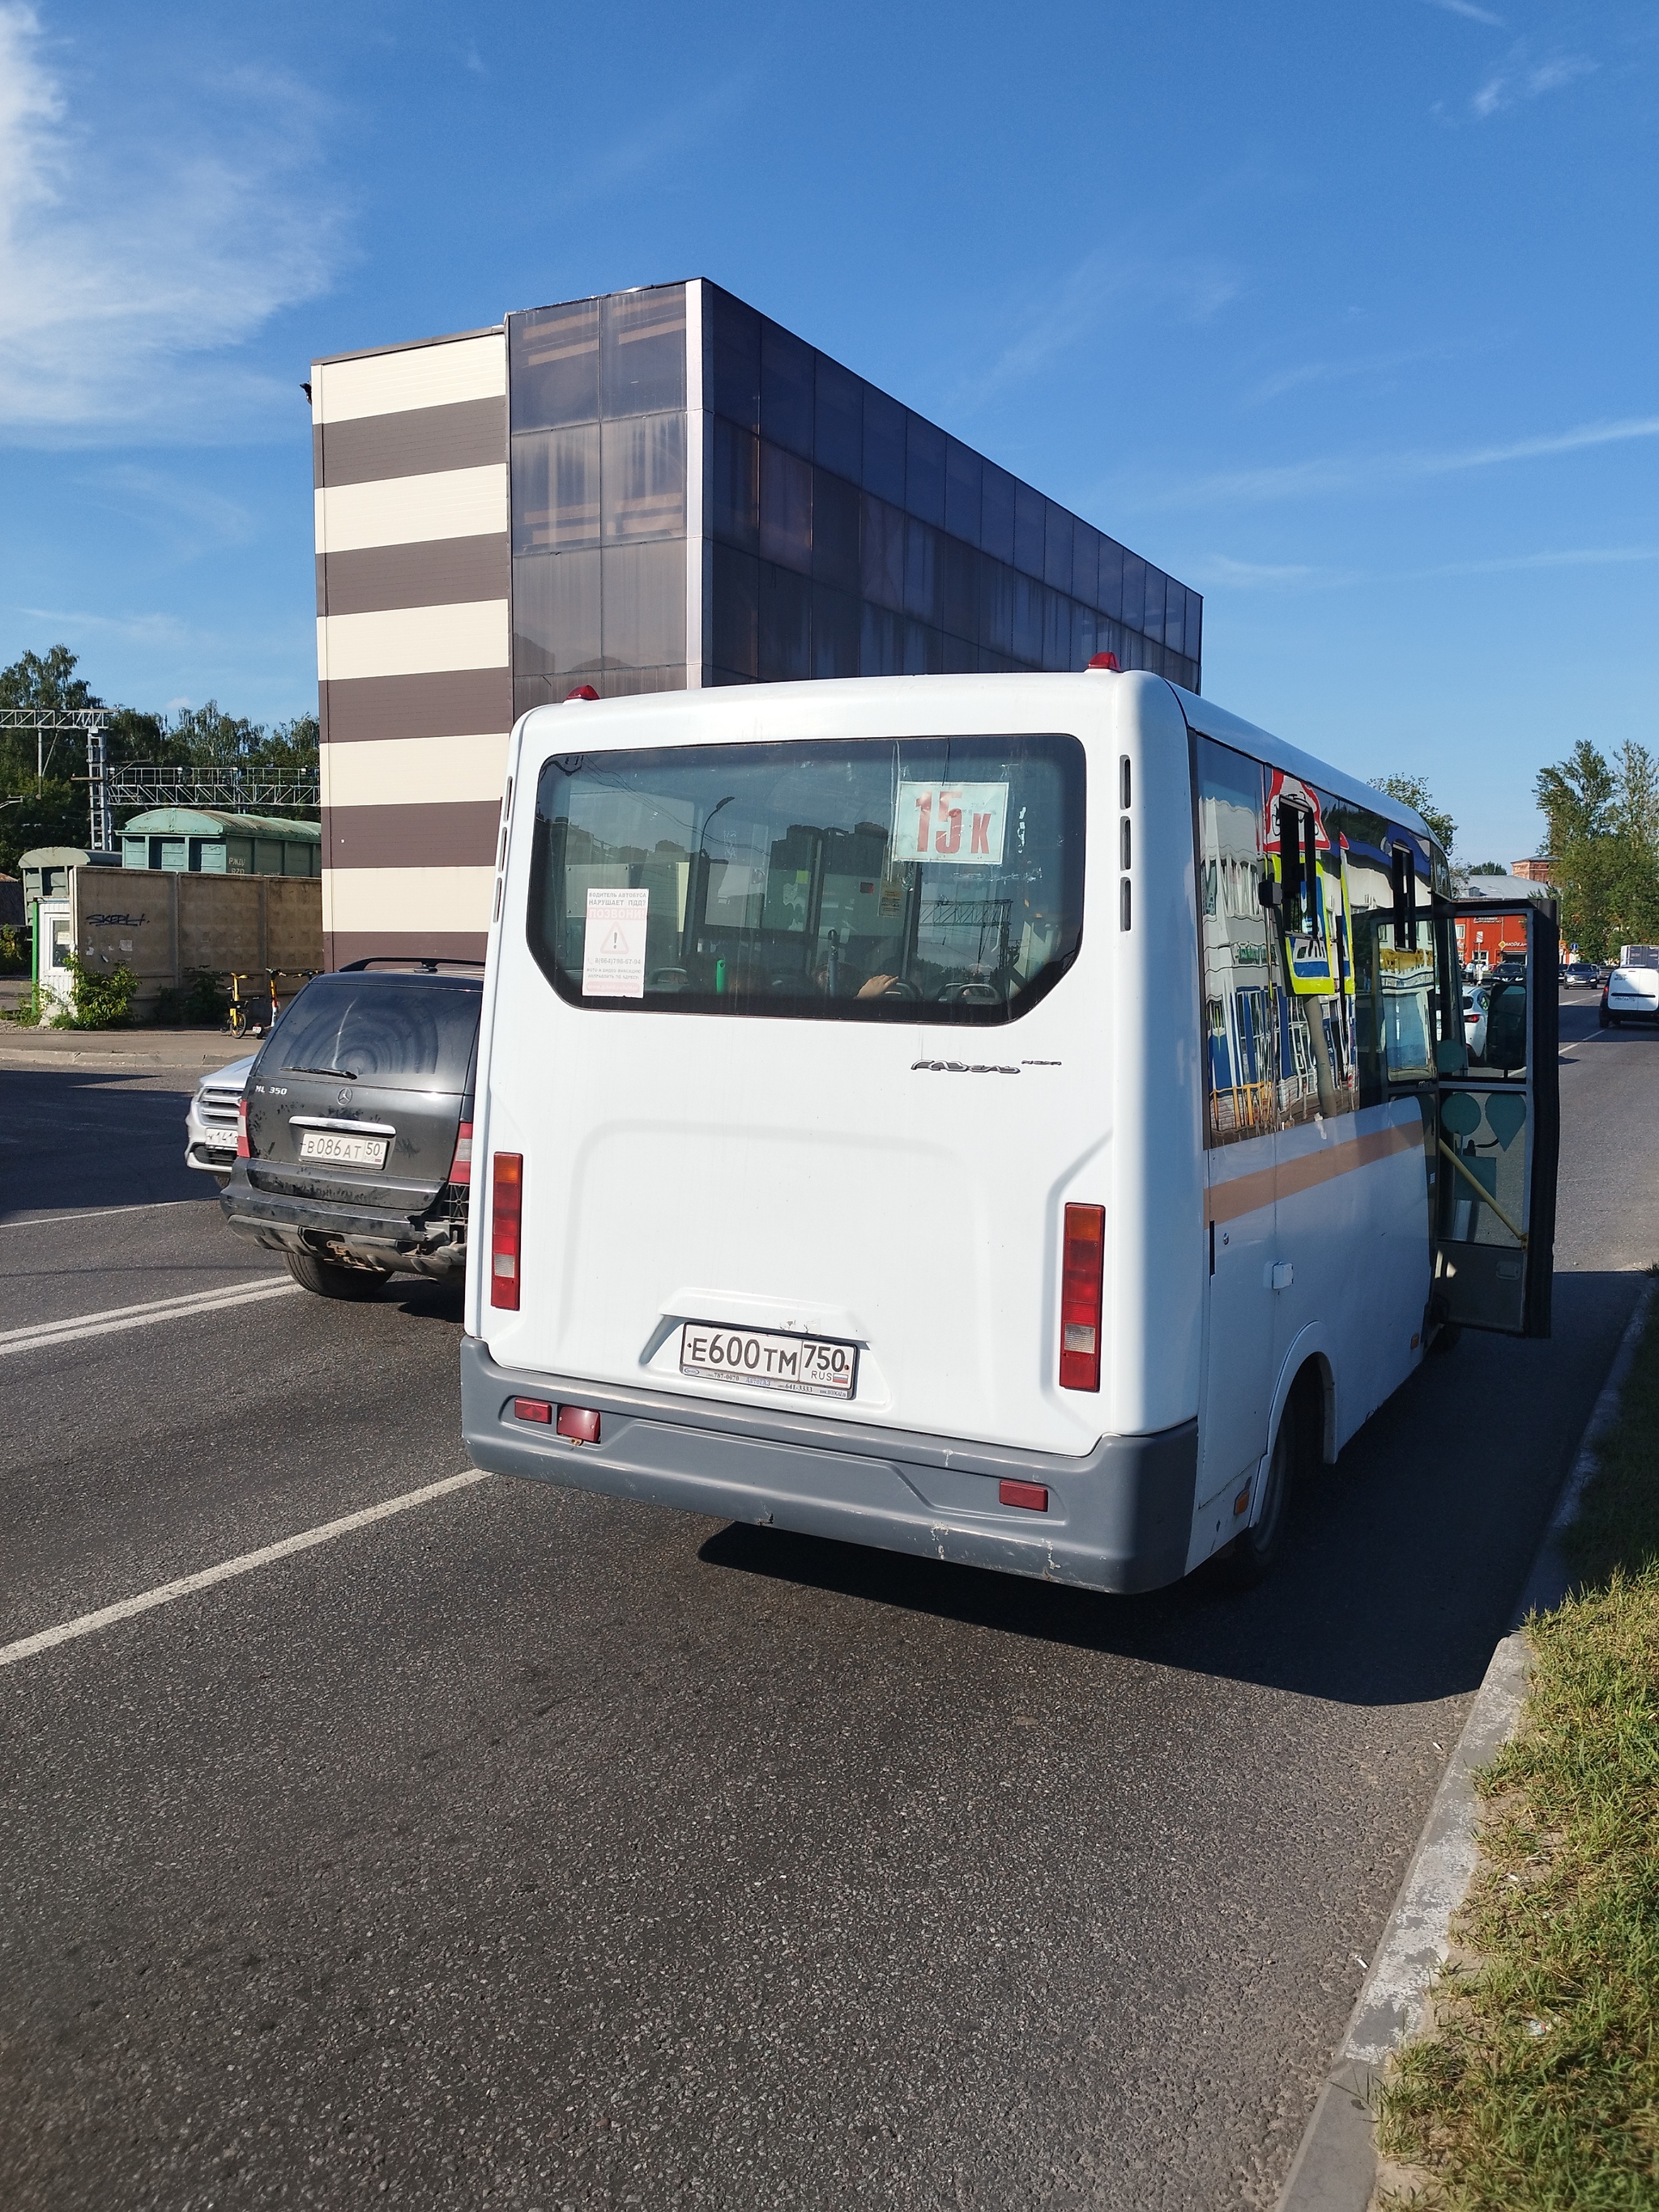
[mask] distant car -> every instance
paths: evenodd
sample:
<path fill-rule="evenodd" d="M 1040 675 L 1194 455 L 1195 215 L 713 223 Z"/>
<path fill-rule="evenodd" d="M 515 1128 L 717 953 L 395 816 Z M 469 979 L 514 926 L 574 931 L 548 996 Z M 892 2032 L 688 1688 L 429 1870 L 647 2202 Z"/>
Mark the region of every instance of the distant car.
<path fill-rule="evenodd" d="M 222 1183 L 228 1179 L 235 1159 L 240 1103 L 255 1056 L 251 1054 L 200 1078 L 187 1112 L 185 1164 L 191 1169 L 214 1173 Z"/>
<path fill-rule="evenodd" d="M 1603 971 L 1596 963 L 1581 961 L 1565 963 L 1562 969 L 1562 981 L 1568 987 L 1582 986 L 1593 988 L 1600 986 L 1603 980 Z"/>
<path fill-rule="evenodd" d="M 1527 965 L 1524 958 L 1505 958 L 1501 959 L 1488 969 L 1484 981 L 1488 983 L 1502 981 L 1525 981 L 1527 978 Z"/>
<path fill-rule="evenodd" d="M 1484 1055 L 1491 994 L 1485 983 L 1464 984 L 1462 991 L 1462 1007 L 1466 1043 L 1471 1061 L 1480 1062 Z"/>
<path fill-rule="evenodd" d="M 1603 989 L 1599 1016 L 1599 1026 L 1619 1026 L 1627 1020 L 1659 1020 L 1659 971 L 1650 968 L 1622 966 L 1613 969 Z"/>
<path fill-rule="evenodd" d="M 366 1298 L 398 1271 L 459 1281 L 465 1269 L 470 1198 L 472 1100 L 482 993 L 482 963 L 435 959 L 362 962 L 312 980 L 284 1011 L 253 1063 L 245 1097 L 238 1156 L 220 1205 L 234 1231 L 283 1255 L 295 1280 L 322 1297 Z"/>

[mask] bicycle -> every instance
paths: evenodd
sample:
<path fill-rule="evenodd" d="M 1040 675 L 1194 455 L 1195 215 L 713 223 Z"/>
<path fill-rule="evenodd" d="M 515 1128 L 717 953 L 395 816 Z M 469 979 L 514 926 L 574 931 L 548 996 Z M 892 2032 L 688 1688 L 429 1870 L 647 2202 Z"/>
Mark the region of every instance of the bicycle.
<path fill-rule="evenodd" d="M 231 986 L 231 1000 L 226 1013 L 226 1027 L 232 1035 L 263 1037 L 274 1027 L 283 1008 L 276 986 L 279 977 L 297 976 L 301 987 L 320 971 L 315 970 L 284 970 L 268 969 L 264 972 L 264 995 L 268 1000 L 268 1018 L 259 1021 L 250 1019 L 257 1003 L 251 998 L 244 1001 L 239 985 L 252 979 L 250 972 L 223 971 Z"/>
<path fill-rule="evenodd" d="M 249 1018 L 251 1008 L 243 1000 L 240 989 L 240 983 L 250 980 L 249 974 L 234 971 L 221 971 L 230 984 L 230 1001 L 226 1010 L 224 1027 L 232 1036 L 240 1037 L 250 1033 L 252 1029 Z"/>

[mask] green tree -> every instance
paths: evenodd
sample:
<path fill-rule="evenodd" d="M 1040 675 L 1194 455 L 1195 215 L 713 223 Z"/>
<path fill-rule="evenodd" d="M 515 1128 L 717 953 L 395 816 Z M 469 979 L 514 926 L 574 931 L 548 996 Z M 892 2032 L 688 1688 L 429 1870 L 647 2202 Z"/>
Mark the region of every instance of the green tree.
<path fill-rule="evenodd" d="M 1659 936 L 1659 765 L 1644 745 L 1627 740 L 1612 764 L 1589 739 L 1579 739 L 1566 760 L 1541 769 L 1535 782 L 1538 803 L 1546 817 L 1564 936 L 1590 958 L 1607 959 L 1626 942 L 1650 942 Z"/>
<path fill-rule="evenodd" d="M 1455 844 L 1456 824 L 1449 812 L 1436 805 L 1425 779 L 1398 773 L 1370 778 L 1372 786 L 1415 811 L 1427 825 L 1449 859 Z"/>
<path fill-rule="evenodd" d="M 20 854 L 39 845 L 83 843 L 89 830 L 87 787 L 72 780 L 84 772 L 84 741 L 76 733 L 46 733 L 38 740 L 34 729 L 0 731 L 0 870 L 14 873 Z M 0 707 L 52 714 L 100 707 L 85 680 L 76 675 L 76 657 L 66 646 L 56 645 L 43 655 L 29 652 L 0 672 Z"/>
<path fill-rule="evenodd" d="M 110 765 L 155 764 L 179 767 L 310 769 L 319 766 L 319 728 L 314 715 L 300 716 L 270 728 L 228 713 L 213 700 L 173 719 L 124 705 L 110 708 L 106 744 Z M 42 845 L 84 845 L 89 829 L 84 740 L 77 732 L 46 737 L 40 750 L 38 776 L 35 732 L 0 730 L 0 872 L 15 872 L 21 853 Z M 57 643 L 42 654 L 27 652 L 0 673 L 0 707 L 27 708 L 46 714 L 101 708 L 105 704 L 76 672 L 76 657 L 67 646 Z"/>

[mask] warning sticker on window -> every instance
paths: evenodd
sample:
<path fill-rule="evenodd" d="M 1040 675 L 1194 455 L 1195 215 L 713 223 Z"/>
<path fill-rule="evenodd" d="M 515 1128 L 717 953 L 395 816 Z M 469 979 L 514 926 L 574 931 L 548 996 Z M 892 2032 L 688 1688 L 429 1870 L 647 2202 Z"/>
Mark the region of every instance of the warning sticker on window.
<path fill-rule="evenodd" d="M 586 892 L 582 982 L 583 996 L 644 997 L 649 893 L 648 889 L 589 888 Z"/>
<path fill-rule="evenodd" d="M 1006 784 L 939 784 L 902 782 L 899 787 L 892 846 L 893 857 L 899 861 L 996 867 L 1002 864 L 1010 785 Z"/>

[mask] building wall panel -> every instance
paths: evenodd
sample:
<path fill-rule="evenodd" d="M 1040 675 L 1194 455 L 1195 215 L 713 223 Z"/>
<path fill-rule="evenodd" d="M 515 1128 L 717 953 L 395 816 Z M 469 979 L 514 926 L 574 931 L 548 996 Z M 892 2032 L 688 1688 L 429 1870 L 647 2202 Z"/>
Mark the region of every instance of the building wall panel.
<path fill-rule="evenodd" d="M 366 870 L 458 866 L 494 868 L 500 821 L 500 800 L 414 804 L 381 803 L 330 808 L 326 862 L 331 868 Z"/>
<path fill-rule="evenodd" d="M 325 744 L 477 734 L 501 741 L 514 720 L 511 678 L 505 668 L 324 681 L 319 687 L 319 708 Z"/>
<path fill-rule="evenodd" d="M 501 459 L 507 448 L 505 400 L 491 398 L 313 426 L 313 482 L 332 487 L 487 465 Z"/>
<path fill-rule="evenodd" d="M 506 598 L 511 584 L 507 535 L 501 532 L 466 538 L 455 538 L 321 554 L 317 556 L 318 615 L 343 616 L 417 606 Z"/>
<path fill-rule="evenodd" d="M 485 957 L 487 932 L 451 932 L 431 930 L 404 932 L 383 929 L 325 933 L 326 966 L 334 970 L 356 960 L 376 957 L 429 957 L 482 962 Z"/>
<path fill-rule="evenodd" d="M 459 865 L 331 869 L 325 877 L 324 927 L 331 932 L 394 932 L 414 935 L 439 932 L 487 932 L 495 876 L 492 866 Z"/>
<path fill-rule="evenodd" d="M 322 800 L 325 808 L 414 807 L 487 801 L 497 808 L 504 786 L 508 733 L 502 732 L 485 734 L 404 737 L 327 745 L 321 749 Z"/>
<path fill-rule="evenodd" d="M 331 683 L 369 678 L 411 675 L 508 666 L 510 650 L 508 601 L 504 599 L 384 611 L 372 613 L 322 617 L 317 621 L 319 679 Z"/>
<path fill-rule="evenodd" d="M 365 483 L 318 488 L 314 492 L 316 550 L 323 554 L 504 532 L 507 517 L 507 473 L 505 460 L 483 465 L 408 476 Z"/>
<path fill-rule="evenodd" d="M 323 423 L 504 396 L 506 390 L 505 332 L 498 331 L 313 365 L 313 417 Z"/>

